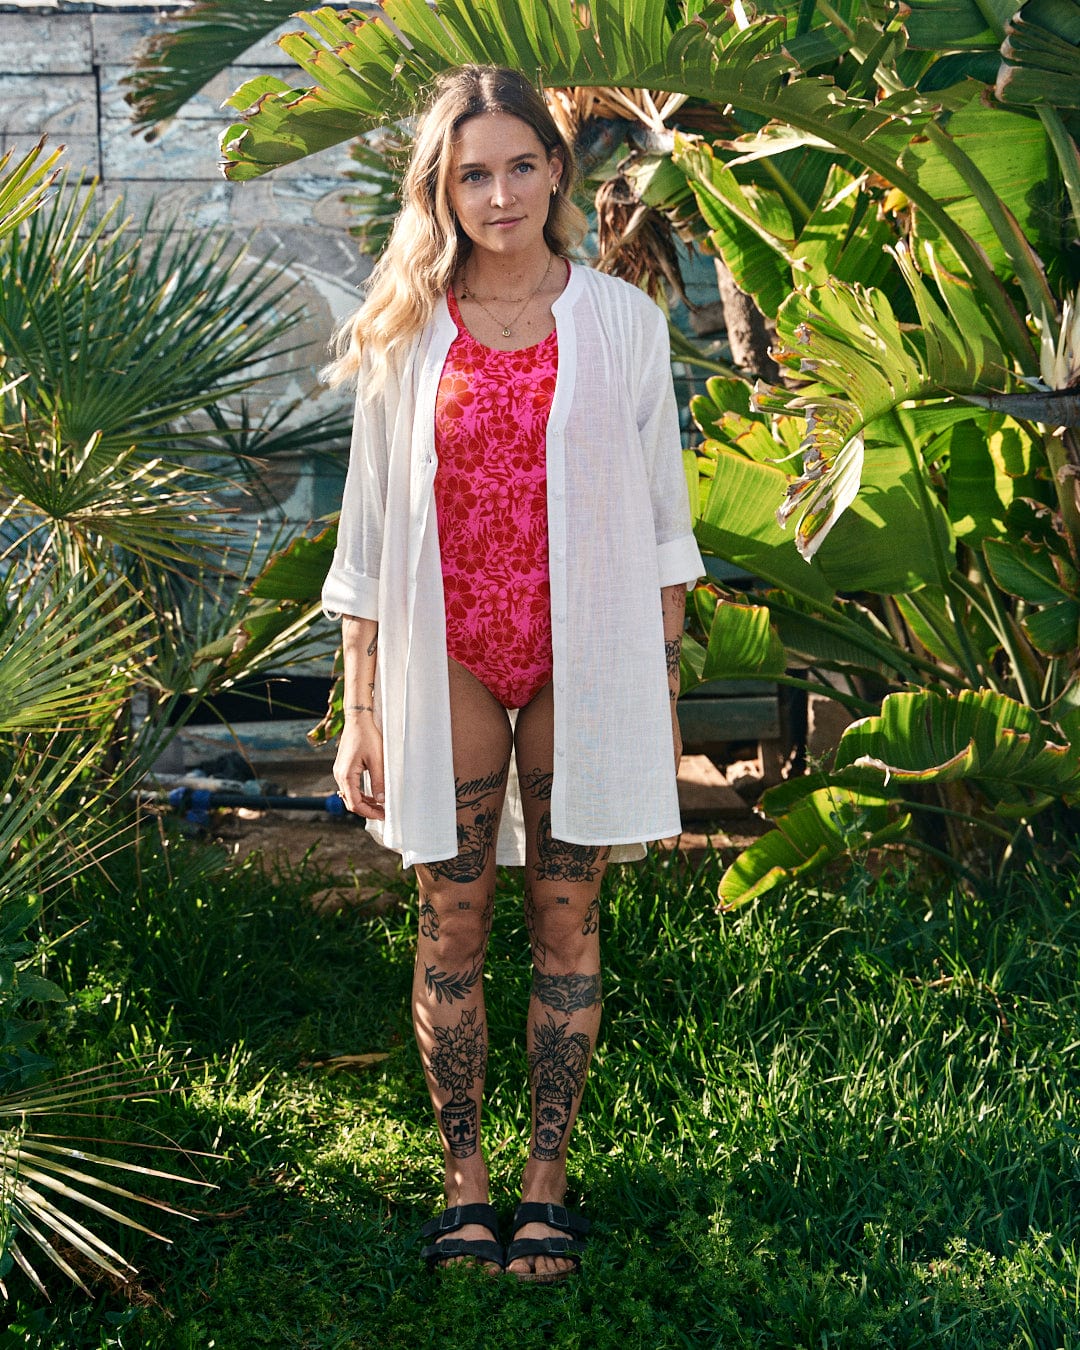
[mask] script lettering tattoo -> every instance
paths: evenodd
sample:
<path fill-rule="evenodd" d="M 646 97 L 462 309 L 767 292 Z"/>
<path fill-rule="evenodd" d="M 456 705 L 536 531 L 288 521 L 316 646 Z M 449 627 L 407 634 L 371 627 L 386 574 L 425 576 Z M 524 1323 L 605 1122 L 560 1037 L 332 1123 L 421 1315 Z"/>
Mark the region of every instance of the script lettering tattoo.
<path fill-rule="evenodd" d="M 487 1045 L 483 1023 L 477 1023 L 479 1009 L 464 1010 L 456 1027 L 435 1026 L 435 1045 L 430 1056 L 429 1071 L 440 1088 L 451 1093 L 451 1100 L 439 1109 L 440 1121 L 452 1155 L 459 1158 L 469 1157 L 476 1151 L 478 1139 L 478 1103 L 466 1095 L 476 1081 L 484 1077 L 487 1060 Z"/>
<path fill-rule="evenodd" d="M 577 883 L 595 880 L 600 873 L 596 863 L 606 861 L 610 852 L 610 848 L 567 843 L 554 839 L 551 832 L 551 818 L 549 812 L 543 812 L 538 829 L 538 860 L 533 869 L 537 879 L 563 881 Z"/>
<path fill-rule="evenodd" d="M 485 798 L 501 790 L 506 782 L 507 771 L 505 767 L 483 777 L 466 781 L 456 780 L 456 800 L 458 810 L 479 810 Z"/>
<path fill-rule="evenodd" d="M 459 821 L 457 826 L 458 842 L 458 853 L 455 858 L 426 864 L 432 876 L 460 884 L 468 884 L 477 881 L 485 870 L 494 841 L 498 817 L 497 810 L 478 811 L 471 825 Z"/>
<path fill-rule="evenodd" d="M 537 907 L 532 891 L 526 888 L 524 900 L 524 914 L 533 954 L 534 964 L 541 968 L 546 965 L 547 951 L 546 945 L 539 939 L 537 924 Z"/>
<path fill-rule="evenodd" d="M 534 996 L 546 1006 L 567 1014 L 601 1004 L 602 978 L 600 974 L 592 975 L 577 973 L 562 975 L 547 975 L 534 971 L 532 990 Z"/>
<path fill-rule="evenodd" d="M 532 1157 L 544 1161 L 557 1161 L 561 1154 L 575 1099 L 582 1092 L 591 1051 L 591 1041 L 582 1031 L 567 1034 L 570 1023 L 557 1024 L 549 1012 L 545 1023 L 533 1025 L 533 1050 L 528 1059 L 535 1097 L 535 1118 Z"/>
<path fill-rule="evenodd" d="M 479 961 L 467 972 L 446 972 L 437 970 L 434 965 L 425 965 L 425 984 L 428 994 L 434 996 L 438 1004 L 445 1001 L 448 1005 L 456 1000 L 465 1000 L 481 977 L 483 966 Z"/>
<path fill-rule="evenodd" d="M 581 931 L 583 936 L 589 936 L 598 931 L 599 925 L 599 897 L 595 896 L 590 903 L 584 919 Z"/>
<path fill-rule="evenodd" d="M 435 943 L 439 940 L 440 921 L 438 913 L 428 896 L 421 894 L 421 905 L 419 914 L 420 920 L 420 932 L 424 937 Z"/>
<path fill-rule="evenodd" d="M 520 780 L 522 789 L 538 800 L 550 800 L 552 787 L 553 774 L 539 769 L 528 771 Z"/>

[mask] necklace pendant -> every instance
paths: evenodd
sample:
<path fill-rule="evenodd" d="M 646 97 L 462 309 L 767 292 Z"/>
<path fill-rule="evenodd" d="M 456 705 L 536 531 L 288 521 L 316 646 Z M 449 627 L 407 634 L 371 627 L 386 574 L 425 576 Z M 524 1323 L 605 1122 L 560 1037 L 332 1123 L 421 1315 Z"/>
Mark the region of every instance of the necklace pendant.
<path fill-rule="evenodd" d="M 504 327 L 501 331 L 504 338 L 508 338 L 511 336 L 511 332 L 508 327 Z"/>

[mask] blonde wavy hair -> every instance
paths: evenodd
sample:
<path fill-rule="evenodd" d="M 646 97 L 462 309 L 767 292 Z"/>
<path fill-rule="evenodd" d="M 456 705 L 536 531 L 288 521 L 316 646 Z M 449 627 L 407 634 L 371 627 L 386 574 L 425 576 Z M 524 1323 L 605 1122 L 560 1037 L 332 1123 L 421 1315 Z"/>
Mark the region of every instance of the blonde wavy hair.
<path fill-rule="evenodd" d="M 420 120 L 402 186 L 403 204 L 387 245 L 365 286 L 364 305 L 339 327 L 330 346 L 334 358 L 322 374 L 332 384 L 356 379 L 364 357 L 370 364 L 369 388 L 381 384 L 387 368 L 428 321 L 456 270 L 467 258 L 472 246 L 450 209 L 448 183 L 453 161 L 455 135 L 463 122 L 482 113 L 501 112 L 517 117 L 534 130 L 548 155 L 559 153 L 563 167 L 544 230 L 545 241 L 555 255 L 566 257 L 586 234 L 586 218 L 570 197 L 576 171 L 571 148 L 553 119 L 544 98 L 518 70 L 493 66 L 465 65 L 439 75 L 433 98 Z"/>

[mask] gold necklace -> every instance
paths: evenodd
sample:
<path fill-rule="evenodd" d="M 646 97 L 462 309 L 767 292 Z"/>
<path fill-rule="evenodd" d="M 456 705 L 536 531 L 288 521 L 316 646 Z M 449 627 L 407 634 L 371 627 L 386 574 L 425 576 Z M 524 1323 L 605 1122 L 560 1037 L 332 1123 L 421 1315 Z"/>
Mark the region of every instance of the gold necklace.
<path fill-rule="evenodd" d="M 480 306 L 501 328 L 501 335 L 505 338 L 510 338 L 512 328 L 528 306 L 544 286 L 550 272 L 553 256 L 549 250 L 547 265 L 544 273 L 536 288 L 528 295 L 515 315 L 508 321 L 501 320 L 470 290 L 463 269 L 461 299 L 471 300 Z"/>

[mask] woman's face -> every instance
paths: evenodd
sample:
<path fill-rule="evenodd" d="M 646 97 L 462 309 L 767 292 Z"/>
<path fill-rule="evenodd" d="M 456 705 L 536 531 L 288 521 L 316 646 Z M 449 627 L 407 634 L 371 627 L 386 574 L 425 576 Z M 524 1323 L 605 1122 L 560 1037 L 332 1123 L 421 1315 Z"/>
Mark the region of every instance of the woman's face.
<path fill-rule="evenodd" d="M 497 112 L 472 116 L 460 126 L 453 141 L 454 155 L 449 181 L 449 199 L 462 229 L 477 249 L 507 256 L 534 248 L 541 242 L 552 198 L 552 189 L 562 174 L 562 159 L 557 150 L 549 156 L 533 128 L 512 114 Z"/>

